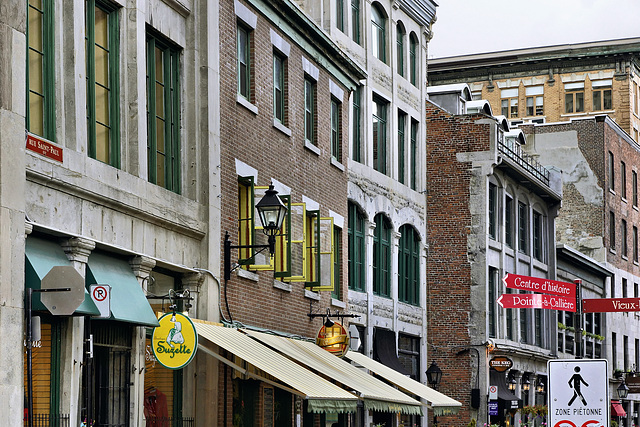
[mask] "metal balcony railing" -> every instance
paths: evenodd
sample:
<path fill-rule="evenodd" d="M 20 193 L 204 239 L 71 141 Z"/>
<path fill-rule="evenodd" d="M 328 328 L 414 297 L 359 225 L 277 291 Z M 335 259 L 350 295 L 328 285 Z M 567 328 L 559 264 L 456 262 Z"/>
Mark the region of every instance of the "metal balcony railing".
<path fill-rule="evenodd" d="M 70 427 L 69 415 L 63 414 L 33 414 L 33 427 Z M 27 416 L 26 414 L 23 424 L 25 426 L 29 426 Z"/>
<path fill-rule="evenodd" d="M 546 185 L 549 186 L 550 172 L 535 159 L 524 151 L 519 143 L 510 138 L 500 138 L 498 144 L 499 152 L 506 156 Z"/>

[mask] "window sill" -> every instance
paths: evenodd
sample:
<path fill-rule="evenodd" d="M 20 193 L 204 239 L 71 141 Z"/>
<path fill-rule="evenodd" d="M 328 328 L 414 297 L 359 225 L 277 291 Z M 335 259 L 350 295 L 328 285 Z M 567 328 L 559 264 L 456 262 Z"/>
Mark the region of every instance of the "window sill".
<path fill-rule="evenodd" d="M 609 192 L 610 194 L 615 196 L 616 194 L 615 190 L 611 189 L 609 189 Z"/>
<path fill-rule="evenodd" d="M 242 268 L 239 268 L 235 271 L 237 271 L 237 276 L 243 278 L 256 282 L 260 281 L 259 280 L 259 274 L 254 272 L 249 271 Z"/>
<path fill-rule="evenodd" d="M 626 204 L 628 204 L 628 202 L 626 198 L 627 197 L 621 197 L 621 201 Z"/>
<path fill-rule="evenodd" d="M 311 151 L 318 156 L 321 154 L 320 150 L 317 146 L 306 140 L 305 141 L 305 148 Z"/>
<path fill-rule="evenodd" d="M 331 157 L 331 165 L 332 165 L 337 168 L 343 172 L 345 171 L 345 166 L 338 161 L 335 157 Z"/>
<path fill-rule="evenodd" d="M 490 236 L 488 241 L 489 245 L 488 246 L 493 249 L 499 251 L 501 251 L 503 247 L 502 246 L 501 242 L 497 241 L 491 237 Z"/>
<path fill-rule="evenodd" d="M 256 115 L 258 114 L 258 110 L 257 106 L 253 104 L 249 101 L 243 97 L 239 95 L 237 95 L 237 103 L 244 107 Z"/>
<path fill-rule="evenodd" d="M 316 301 L 320 301 L 320 295 L 318 292 L 314 292 L 307 289 L 306 290 L 305 288 L 304 293 L 305 298 L 308 298 Z"/>
<path fill-rule="evenodd" d="M 274 117 L 273 122 L 273 127 L 275 128 L 289 137 L 291 137 L 292 131 L 287 127 L 276 119 Z"/>
<path fill-rule="evenodd" d="M 518 259 L 519 257 L 522 261 L 530 264 L 531 262 L 531 256 L 523 252 L 518 251 Z"/>
<path fill-rule="evenodd" d="M 617 254 L 616 250 L 615 249 L 611 249 L 610 247 L 609 252 L 612 254 Z"/>
<path fill-rule="evenodd" d="M 331 301 L 331 305 L 337 307 L 344 309 L 346 308 L 346 303 L 340 300 L 336 299 L 332 297 Z"/>
<path fill-rule="evenodd" d="M 637 205 L 633 205 L 632 208 L 636 211 L 640 211 L 639 207 Z"/>
<path fill-rule="evenodd" d="M 546 272 L 548 272 L 548 265 L 542 261 L 538 260 L 534 258 L 532 261 L 533 262 L 533 266 L 537 269 Z"/>
<path fill-rule="evenodd" d="M 273 284 L 274 288 L 282 290 L 286 292 L 292 292 L 293 287 L 291 283 L 282 282 L 282 281 L 274 279 Z"/>

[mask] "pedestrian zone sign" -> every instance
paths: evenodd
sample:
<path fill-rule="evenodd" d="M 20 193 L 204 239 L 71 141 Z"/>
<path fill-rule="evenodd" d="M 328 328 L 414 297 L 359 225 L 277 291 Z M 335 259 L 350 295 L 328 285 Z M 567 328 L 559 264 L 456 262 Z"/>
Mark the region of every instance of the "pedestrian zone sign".
<path fill-rule="evenodd" d="M 547 362 L 549 383 L 548 394 L 548 427 L 609 427 L 609 409 L 607 367 L 607 360 L 567 359 L 551 360 Z"/>

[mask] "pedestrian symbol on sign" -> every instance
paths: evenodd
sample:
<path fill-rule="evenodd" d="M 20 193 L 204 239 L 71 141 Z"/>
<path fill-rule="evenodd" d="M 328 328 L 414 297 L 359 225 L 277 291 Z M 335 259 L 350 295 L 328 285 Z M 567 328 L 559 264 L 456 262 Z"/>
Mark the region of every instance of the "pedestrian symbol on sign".
<path fill-rule="evenodd" d="M 583 405 L 587 405 L 587 402 L 581 392 L 581 382 L 587 387 L 590 385 L 584 380 L 580 374 L 580 367 L 576 366 L 574 369 L 575 374 L 571 377 L 568 383 L 571 388 L 573 388 L 574 392 L 573 396 L 568 403 L 570 407 L 576 398 L 576 397 L 580 397 Z"/>

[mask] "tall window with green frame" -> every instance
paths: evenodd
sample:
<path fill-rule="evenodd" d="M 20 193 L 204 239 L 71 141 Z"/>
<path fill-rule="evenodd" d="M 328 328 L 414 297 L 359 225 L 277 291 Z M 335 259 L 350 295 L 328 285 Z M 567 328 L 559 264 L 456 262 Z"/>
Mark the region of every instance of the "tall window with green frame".
<path fill-rule="evenodd" d="M 390 296 L 391 274 L 390 276 L 391 258 L 391 226 L 388 219 L 381 213 L 376 215 L 374 219 L 375 225 L 373 248 L 373 294 L 388 297 Z"/>
<path fill-rule="evenodd" d="M 352 38 L 357 44 L 361 44 L 360 27 L 360 0 L 351 0 L 351 34 Z"/>
<path fill-rule="evenodd" d="M 410 36 L 409 58 L 409 62 L 410 82 L 415 86 L 417 86 L 418 78 L 418 61 L 417 63 L 418 55 L 418 40 L 415 34 L 412 32 Z"/>
<path fill-rule="evenodd" d="M 250 46 L 251 40 L 251 31 L 247 28 L 238 22 L 237 27 L 237 54 L 237 65 L 238 95 L 251 102 L 252 100 L 251 82 L 252 78 L 251 69 L 252 65 L 250 60 L 251 56 L 251 50 Z"/>
<path fill-rule="evenodd" d="M 398 181 L 403 184 L 407 183 L 406 182 L 405 176 L 406 174 L 406 136 L 405 138 L 406 130 L 407 114 L 399 110 L 398 111 L 398 136 L 397 134 L 398 142 L 397 140 L 398 148 Z"/>
<path fill-rule="evenodd" d="M 332 158 L 339 162 L 342 162 L 342 133 L 341 129 L 342 105 L 336 98 L 332 97 L 331 98 L 330 106 L 331 104 L 331 154 Z"/>
<path fill-rule="evenodd" d="M 332 298 L 339 300 L 343 299 L 342 298 L 342 258 L 341 260 L 342 252 L 342 229 L 338 227 L 334 226 L 333 230 L 334 238 L 333 236 L 334 248 L 333 270 L 334 278 L 334 286 L 332 292 Z"/>
<path fill-rule="evenodd" d="M 401 236 L 399 241 L 398 264 L 399 273 L 398 286 L 398 297 L 399 301 L 414 305 L 419 305 L 420 265 L 420 250 L 419 252 L 420 240 L 419 235 L 415 229 L 409 225 L 403 225 L 400 229 Z"/>
<path fill-rule="evenodd" d="M 361 162 L 362 154 L 361 155 L 362 147 L 362 133 L 361 129 L 362 123 L 361 112 L 362 92 L 362 86 L 359 84 L 353 94 L 352 107 L 353 111 L 352 124 L 353 128 L 352 141 L 352 157 L 354 161 Z"/>
<path fill-rule="evenodd" d="M 405 53 L 405 39 L 406 33 L 401 22 L 396 25 L 396 38 L 397 68 L 397 73 L 401 76 L 405 77 L 405 59 L 404 61 Z"/>
<path fill-rule="evenodd" d="M 119 54 L 118 49 L 119 41 L 118 30 L 119 26 L 118 11 L 111 6 L 98 0 L 86 0 L 85 40 L 86 44 L 87 90 L 88 151 L 89 156 L 93 158 L 116 167 L 120 167 L 119 136 L 119 87 L 118 62 Z"/>
<path fill-rule="evenodd" d="M 273 75 L 274 81 L 273 83 L 274 91 L 273 95 L 274 99 L 274 119 L 284 125 L 286 125 L 285 120 L 285 105 L 286 107 L 285 98 L 285 57 L 275 52 L 273 53 Z"/>
<path fill-rule="evenodd" d="M 387 164 L 386 160 L 387 156 L 387 112 L 388 104 L 380 98 L 374 97 L 372 118 L 373 152 L 373 166 L 376 171 L 386 174 L 387 172 Z"/>
<path fill-rule="evenodd" d="M 53 63 L 54 39 L 53 0 L 28 0 L 27 41 L 27 71 L 26 75 L 27 81 L 27 131 L 53 141 L 55 140 L 54 71 Z"/>
<path fill-rule="evenodd" d="M 410 178 L 410 188 L 413 190 L 417 190 L 417 186 L 418 184 L 417 180 L 418 174 L 417 169 L 419 163 L 417 159 L 418 151 L 418 137 L 419 123 L 415 120 L 411 120 L 410 147 L 410 154 L 409 158 L 410 164 L 409 168 Z"/>
<path fill-rule="evenodd" d="M 359 210 L 356 204 L 349 201 L 348 206 L 348 261 L 349 281 L 348 283 L 349 289 L 357 291 L 365 291 L 365 258 L 366 254 L 365 247 L 365 221 L 364 216 Z"/>
<path fill-rule="evenodd" d="M 305 76 L 304 83 L 304 92 L 305 100 L 304 121 L 305 141 L 317 146 L 316 133 L 316 82 L 308 76 Z"/>
<path fill-rule="evenodd" d="M 147 122 L 148 177 L 149 181 L 177 193 L 180 193 L 180 140 L 179 136 L 180 122 L 179 112 L 180 108 L 179 89 L 179 51 L 155 36 L 147 35 Z"/>

